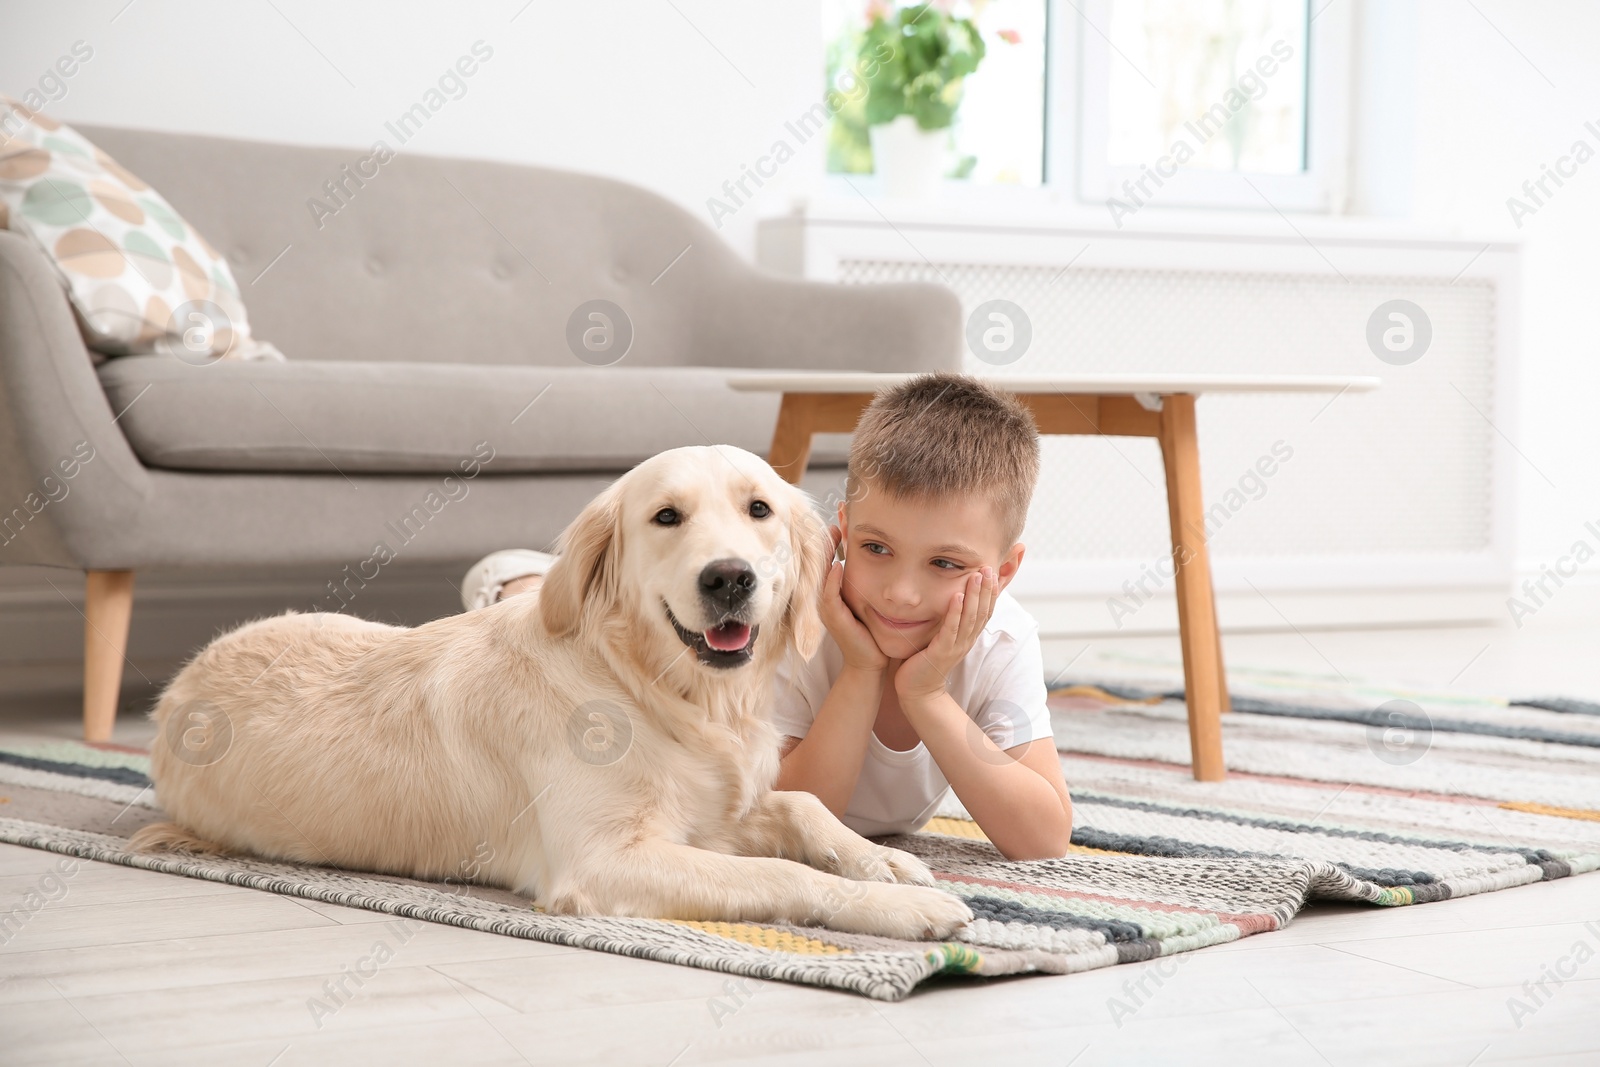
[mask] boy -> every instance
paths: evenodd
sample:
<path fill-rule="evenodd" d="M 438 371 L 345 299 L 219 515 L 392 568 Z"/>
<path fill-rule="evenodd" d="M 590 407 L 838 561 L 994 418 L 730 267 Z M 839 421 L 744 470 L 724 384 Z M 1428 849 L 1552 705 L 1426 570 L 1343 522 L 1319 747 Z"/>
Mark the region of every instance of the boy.
<path fill-rule="evenodd" d="M 1039 471 L 1038 435 L 1031 414 L 1023 404 L 969 376 L 935 371 L 877 395 L 854 429 L 844 499 L 830 530 L 837 556 L 824 583 L 821 613 L 828 634 L 810 662 L 785 661 L 775 687 L 774 722 L 783 738 L 777 789 L 811 791 L 849 827 L 866 836 L 916 831 L 933 815 L 951 788 L 991 841 L 1009 860 L 1059 857 L 1068 849 L 1072 807 L 1051 731 L 1037 623 L 1006 591 L 1025 553 L 1019 540 Z M 468 572 L 461 594 L 468 610 L 538 586 L 553 557 L 514 549 L 486 557 Z"/>
<path fill-rule="evenodd" d="M 1025 553 L 1019 541 L 1039 470 L 1039 439 L 1030 411 L 1016 399 L 968 376 L 938 371 L 917 377 L 876 396 L 854 429 L 844 499 L 830 533 L 845 562 L 835 560 L 825 581 L 821 611 L 828 635 L 812 661 L 780 667 L 774 721 L 784 738 L 778 788 L 810 790 L 850 827 L 865 836 L 916 831 L 934 814 L 951 787 L 992 843 L 1010 860 L 1063 856 L 1071 835 L 1071 804 L 1051 731 L 1037 622 L 1005 591 Z"/>

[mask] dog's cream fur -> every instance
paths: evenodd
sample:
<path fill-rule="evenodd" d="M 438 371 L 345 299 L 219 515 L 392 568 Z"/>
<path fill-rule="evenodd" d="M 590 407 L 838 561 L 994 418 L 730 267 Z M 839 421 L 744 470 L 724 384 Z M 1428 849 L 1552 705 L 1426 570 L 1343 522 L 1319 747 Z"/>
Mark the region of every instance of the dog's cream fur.
<path fill-rule="evenodd" d="M 225 852 L 504 887 L 533 899 L 551 913 L 825 924 L 842 930 L 907 938 L 946 937 L 972 918 L 964 901 L 937 888 L 926 866 L 907 853 L 873 844 L 847 829 L 809 792 L 775 791 L 779 740 L 766 715 L 778 660 L 792 648 L 809 660 L 823 636 L 817 606 L 830 543 L 806 493 L 782 481 L 765 461 L 741 448 L 674 448 L 640 464 L 597 497 L 562 534 L 559 557 L 539 590 L 409 630 L 338 614 L 288 614 L 243 625 L 208 644 L 171 682 L 151 715 L 162 728 L 151 759 L 158 798 L 173 821 L 143 828 L 132 840 L 136 849 Z M 676 633 L 667 609 L 690 631 L 723 621 L 698 584 L 707 562 L 747 560 L 757 572 L 746 617 L 758 625 L 749 661 L 737 666 L 709 665 Z M 664 506 L 677 510 L 677 524 L 656 522 Z M 766 518 L 751 514 L 757 498 L 771 508 Z"/>

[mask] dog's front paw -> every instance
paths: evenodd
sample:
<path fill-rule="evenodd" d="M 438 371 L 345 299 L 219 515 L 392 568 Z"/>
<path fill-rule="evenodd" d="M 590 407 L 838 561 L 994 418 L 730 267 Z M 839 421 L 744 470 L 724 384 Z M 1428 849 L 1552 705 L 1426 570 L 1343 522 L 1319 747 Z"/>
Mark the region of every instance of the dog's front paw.
<path fill-rule="evenodd" d="M 893 872 L 895 880 L 901 883 L 925 886 L 935 886 L 937 882 L 928 866 L 917 857 L 905 851 L 884 846 L 880 846 L 885 856 L 886 863 Z"/>
<path fill-rule="evenodd" d="M 841 877 L 855 881 L 878 882 L 895 882 L 899 880 L 891 855 L 895 850 L 872 844 L 863 840 L 859 845 L 846 849 L 829 849 L 820 865 L 824 869 Z"/>
<path fill-rule="evenodd" d="M 917 857 L 904 851 L 863 841 L 862 845 L 847 850 L 831 849 L 820 866 L 831 873 L 856 881 L 885 882 L 932 886 L 937 884 L 930 869 Z"/>
<path fill-rule="evenodd" d="M 888 885 L 858 884 L 854 889 L 843 892 L 822 917 L 824 924 L 839 930 L 910 940 L 947 939 L 974 919 L 971 909 L 961 898 L 944 890 L 910 885 Z"/>
<path fill-rule="evenodd" d="M 907 886 L 902 892 L 919 894 L 912 912 L 915 920 L 922 923 L 922 930 L 909 936 L 922 939 L 946 939 L 973 921 L 974 915 L 969 905 L 958 896 L 943 890 Z"/>

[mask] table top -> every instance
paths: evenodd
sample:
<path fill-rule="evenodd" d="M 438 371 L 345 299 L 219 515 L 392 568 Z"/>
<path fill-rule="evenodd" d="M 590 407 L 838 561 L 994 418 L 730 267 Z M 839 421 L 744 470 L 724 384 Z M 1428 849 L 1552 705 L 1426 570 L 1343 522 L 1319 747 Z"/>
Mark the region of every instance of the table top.
<path fill-rule="evenodd" d="M 1376 376 L 1209 374 L 1065 374 L 973 375 L 994 386 L 1017 394 L 1106 394 L 1110 395 L 1275 392 L 1317 392 L 1372 391 L 1382 383 Z M 810 372 L 778 371 L 730 375 L 726 382 L 733 390 L 796 393 L 872 393 L 917 376 L 913 373 L 887 373 L 826 371 Z"/>

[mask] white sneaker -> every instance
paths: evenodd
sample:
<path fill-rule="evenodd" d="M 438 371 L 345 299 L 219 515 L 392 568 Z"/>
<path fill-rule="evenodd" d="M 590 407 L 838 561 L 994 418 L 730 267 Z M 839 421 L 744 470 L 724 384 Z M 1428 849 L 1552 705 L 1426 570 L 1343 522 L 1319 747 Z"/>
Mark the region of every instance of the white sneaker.
<path fill-rule="evenodd" d="M 467 571 L 461 586 L 461 593 L 464 609 L 469 611 L 489 606 L 497 601 L 505 584 L 522 577 L 546 574 L 557 557 L 550 553 L 521 549 L 512 549 L 494 552 L 480 560 Z"/>

